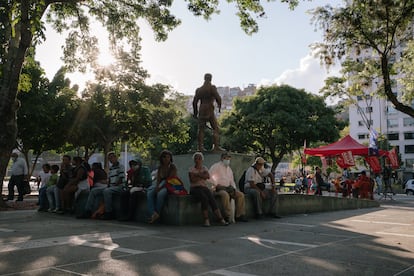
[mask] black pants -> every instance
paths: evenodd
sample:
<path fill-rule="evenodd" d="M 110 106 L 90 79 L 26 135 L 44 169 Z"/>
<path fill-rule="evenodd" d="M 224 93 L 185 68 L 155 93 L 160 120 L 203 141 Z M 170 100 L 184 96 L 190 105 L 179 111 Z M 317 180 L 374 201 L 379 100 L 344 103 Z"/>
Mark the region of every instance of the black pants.
<path fill-rule="evenodd" d="M 19 200 L 23 200 L 23 185 L 24 175 L 12 175 L 9 181 L 8 188 L 8 195 L 7 199 L 9 200 L 13 200 L 14 198 L 14 187 L 17 186 L 18 194 L 19 192 L 18 199 Z"/>
<path fill-rule="evenodd" d="M 134 192 L 131 194 L 129 190 L 126 191 L 122 191 L 121 194 L 121 207 L 122 215 L 126 217 L 125 218 L 129 220 L 133 220 L 134 219 L 138 203 L 140 199 L 145 199 L 147 194 L 143 191 L 138 191 Z"/>
<path fill-rule="evenodd" d="M 212 193 L 207 187 L 202 186 L 198 186 L 196 187 L 192 187 L 190 191 L 190 194 L 196 198 L 197 200 L 201 202 L 201 207 L 202 211 L 204 211 L 208 210 L 208 205 L 210 205 L 211 209 L 214 211 L 218 209 L 217 204 Z"/>

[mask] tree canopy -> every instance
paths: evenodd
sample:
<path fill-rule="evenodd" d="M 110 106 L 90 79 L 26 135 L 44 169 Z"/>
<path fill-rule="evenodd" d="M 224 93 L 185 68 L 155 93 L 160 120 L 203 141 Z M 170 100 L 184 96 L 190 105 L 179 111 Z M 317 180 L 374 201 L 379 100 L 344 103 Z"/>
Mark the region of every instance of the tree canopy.
<path fill-rule="evenodd" d="M 414 96 L 412 89 L 399 89 L 395 80 L 397 75 L 401 78 L 404 74 L 404 70 L 398 70 L 396 66 L 397 61 L 412 47 L 407 43 L 413 39 L 412 29 L 414 14 L 414 0 L 365 0 L 363 1 L 348 1 L 345 7 L 334 8 L 330 6 L 319 7 L 312 12 L 316 26 L 324 32 L 324 42 L 313 44 L 313 48 L 317 49 L 323 63 L 330 65 L 338 60 L 342 62 L 342 77 L 329 79 L 325 91 L 330 95 L 344 95 L 353 96 L 366 94 L 384 96 L 400 111 L 414 117 L 414 109 L 412 103 Z"/>
<path fill-rule="evenodd" d="M 112 50 L 118 52 L 126 49 L 134 55 L 139 57 L 140 43 L 140 37 L 138 20 L 146 20 L 154 31 L 157 40 L 165 40 L 168 33 L 181 22 L 170 11 L 172 1 L 157 0 L 153 1 L 146 1 L 132 0 L 128 1 L 94 0 L 54 0 L 32 1 L 27 0 L 17 1 L 6 0 L 1 2 L 0 11 L 0 113 L 0 125 L 0 155 L 0 183 L 4 178 L 11 151 L 15 145 L 17 132 L 16 113 L 21 104 L 17 100 L 17 95 L 21 72 L 29 47 L 34 47 L 46 38 L 44 32 L 46 23 L 51 24 L 56 31 L 68 33 L 64 50 L 64 60 L 68 70 L 78 69 L 85 70 L 86 66 L 94 66 L 98 51 L 96 44 L 97 39 L 90 34 L 89 30 L 91 21 L 95 21 L 103 25 L 108 32 L 109 40 Z M 258 31 L 256 16 L 264 15 L 264 9 L 260 1 L 250 0 L 229 0 L 228 4 L 234 4 L 237 8 L 241 26 L 248 34 Z M 209 18 L 213 13 L 218 12 L 219 0 L 187 0 L 189 10 L 195 15 Z M 299 0 L 279 0 L 287 3 L 292 7 L 296 6 Z"/>
<path fill-rule="evenodd" d="M 306 140 L 308 144 L 315 141 L 334 142 L 339 136 L 339 130 L 343 127 L 336 121 L 333 110 L 327 107 L 322 98 L 308 93 L 304 91 L 285 85 L 260 88 L 255 95 L 244 99 L 237 99 L 234 103 L 234 108 L 222 121 L 224 146 L 230 150 L 239 151 L 250 152 L 270 157 L 275 168 L 285 155 L 301 148 Z"/>

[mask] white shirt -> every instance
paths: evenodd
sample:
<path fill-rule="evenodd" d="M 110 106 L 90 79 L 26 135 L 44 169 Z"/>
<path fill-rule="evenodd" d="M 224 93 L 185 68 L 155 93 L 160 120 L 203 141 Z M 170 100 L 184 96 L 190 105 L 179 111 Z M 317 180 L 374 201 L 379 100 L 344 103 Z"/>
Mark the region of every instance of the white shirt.
<path fill-rule="evenodd" d="M 250 188 L 250 183 L 252 180 L 255 184 L 264 182 L 263 181 L 263 176 L 252 166 L 251 166 L 247 169 L 246 173 L 245 182 L 245 188 Z"/>
<path fill-rule="evenodd" d="M 47 183 L 48 182 L 51 175 L 51 173 L 50 172 L 46 173 L 42 170 L 41 172 L 40 170 L 38 177 L 40 178 L 41 182 L 40 186 L 38 187 L 40 188 L 45 187 Z"/>
<path fill-rule="evenodd" d="M 13 164 L 11 168 L 11 175 L 16 176 L 23 175 L 27 175 L 28 173 L 28 169 L 25 160 L 22 158 L 17 158 L 16 161 L 13 162 Z"/>
<path fill-rule="evenodd" d="M 210 180 L 213 182 L 214 186 L 220 185 L 221 186 L 226 186 L 224 187 L 232 186 L 236 189 L 233 172 L 229 165 L 227 166 L 221 161 L 212 165 L 209 171 L 210 176 Z"/>

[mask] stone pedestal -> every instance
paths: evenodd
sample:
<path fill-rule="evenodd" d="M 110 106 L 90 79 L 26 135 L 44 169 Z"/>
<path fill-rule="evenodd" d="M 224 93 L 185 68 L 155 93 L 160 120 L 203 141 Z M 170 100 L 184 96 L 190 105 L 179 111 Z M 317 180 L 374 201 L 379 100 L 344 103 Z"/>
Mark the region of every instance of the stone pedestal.
<path fill-rule="evenodd" d="M 241 154 L 235 153 L 230 153 L 232 157 L 231 160 L 230 167 L 232 168 L 236 184 L 237 187 L 238 181 L 243 173 L 254 161 L 255 157 L 252 155 Z M 174 155 L 173 158 L 174 162 L 177 167 L 178 171 L 178 175 L 184 183 L 187 190 L 189 191 L 190 184 L 188 174 L 189 168 L 195 164 L 192 158 L 193 152 L 188 154 L 178 155 Z M 203 164 L 208 168 L 209 168 L 215 163 L 220 161 L 221 156 L 221 152 L 203 152 L 204 158 Z"/>

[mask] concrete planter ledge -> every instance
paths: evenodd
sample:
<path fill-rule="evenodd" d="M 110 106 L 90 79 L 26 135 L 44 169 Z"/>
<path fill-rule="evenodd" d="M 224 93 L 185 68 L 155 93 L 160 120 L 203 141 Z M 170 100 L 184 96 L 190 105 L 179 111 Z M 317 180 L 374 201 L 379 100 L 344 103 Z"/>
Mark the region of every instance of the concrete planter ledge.
<path fill-rule="evenodd" d="M 369 208 L 380 207 L 379 202 L 372 200 L 358 199 L 324 196 L 305 195 L 295 194 L 282 194 L 278 196 L 278 200 L 276 204 L 278 215 L 285 216 L 295 214 L 300 214 L 318 212 L 329 212 L 350 209 Z M 192 196 L 181 196 L 169 195 L 163 208 L 159 222 L 163 224 L 174 225 L 183 225 L 202 224 L 203 221 L 201 213 L 201 204 L 195 200 Z M 148 217 L 146 205 L 146 198 L 143 198 L 138 204 L 135 217 L 135 221 L 140 222 L 146 222 Z M 75 214 L 80 214 L 83 210 L 87 199 L 88 193 L 84 192 L 77 198 Z M 250 219 L 254 218 L 255 213 L 251 199 L 246 195 L 246 216 Z M 115 196 L 113 202 L 115 212 L 118 219 L 122 216 L 120 208 L 120 196 Z M 210 209 L 210 217 L 213 222 L 215 219 Z M 265 202 L 265 211 L 267 209 L 269 202 Z M 217 202 L 220 208 L 219 200 Z"/>

